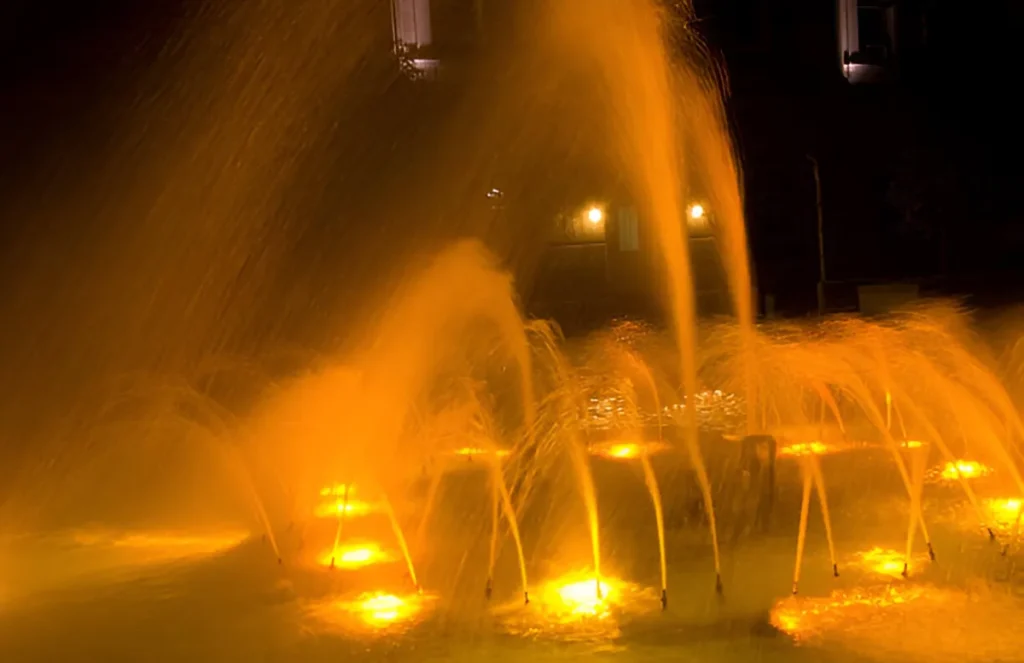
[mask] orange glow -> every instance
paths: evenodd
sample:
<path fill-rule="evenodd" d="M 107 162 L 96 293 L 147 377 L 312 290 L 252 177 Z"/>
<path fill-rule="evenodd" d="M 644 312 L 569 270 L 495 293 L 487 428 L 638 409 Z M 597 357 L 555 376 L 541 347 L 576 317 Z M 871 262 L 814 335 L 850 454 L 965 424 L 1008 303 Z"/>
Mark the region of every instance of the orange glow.
<path fill-rule="evenodd" d="M 596 206 L 591 206 L 587 211 L 587 217 L 588 221 L 594 225 L 600 224 L 604 219 L 604 212 L 601 208 Z"/>
<path fill-rule="evenodd" d="M 991 474 L 992 469 L 976 461 L 958 460 L 955 462 L 950 462 L 946 464 L 941 473 L 941 478 L 950 481 L 956 481 L 961 478 L 966 479 L 973 479 L 982 477 Z"/>
<path fill-rule="evenodd" d="M 342 497 L 347 494 L 350 498 L 356 493 L 356 486 L 349 484 L 342 484 L 336 483 L 320 489 L 320 495 L 323 497 Z"/>
<path fill-rule="evenodd" d="M 699 220 L 704 218 L 706 212 L 704 207 L 700 203 L 692 204 L 689 210 L 689 215 L 691 219 L 695 220 Z"/>
<path fill-rule="evenodd" d="M 623 607 L 626 602 L 626 592 L 630 587 L 628 583 L 614 578 L 602 577 L 599 583 L 591 572 L 577 572 L 562 577 L 542 586 L 535 599 L 549 618 L 556 622 L 586 618 L 604 619 L 610 615 L 612 609 Z"/>
<path fill-rule="evenodd" d="M 384 629 L 398 624 L 412 622 L 421 614 L 429 597 L 418 594 L 413 594 L 401 596 L 384 592 L 374 592 L 361 595 L 357 600 L 346 605 L 345 609 L 350 613 L 358 616 L 363 623 L 373 629 Z"/>
<path fill-rule="evenodd" d="M 793 456 L 822 455 L 828 453 L 830 448 L 821 441 L 810 441 L 812 442 L 797 443 L 784 446 L 780 448 L 778 453 L 783 456 Z"/>
<path fill-rule="evenodd" d="M 989 499 L 984 502 L 987 510 L 991 515 L 995 524 L 1002 528 L 1006 528 L 1014 526 L 1021 514 L 1022 500 L 1017 498 L 1005 498 L 1001 499 Z"/>
<path fill-rule="evenodd" d="M 660 610 L 658 596 L 653 591 L 622 580 L 603 576 L 600 582 L 601 592 L 599 598 L 597 581 L 592 571 L 583 571 L 563 576 L 541 585 L 531 592 L 531 603 L 525 607 L 521 600 L 498 607 L 496 611 L 506 632 L 515 635 L 534 638 L 540 636 L 573 640 L 604 640 L 613 639 L 621 635 L 619 623 L 622 616 Z"/>
<path fill-rule="evenodd" d="M 409 608 L 408 603 L 399 597 L 389 594 L 378 594 L 363 598 L 359 606 L 364 619 L 371 623 L 387 624 L 398 620 Z"/>
<path fill-rule="evenodd" d="M 353 600 L 347 600 L 332 598 L 309 606 L 309 613 L 328 628 L 346 632 L 394 633 L 417 623 L 425 614 L 432 597 L 421 594 L 398 595 L 384 591 L 363 593 Z"/>
<path fill-rule="evenodd" d="M 921 448 L 924 444 L 920 441 L 913 440 L 909 440 L 902 443 L 902 447 L 909 449 L 914 449 Z"/>
<path fill-rule="evenodd" d="M 336 550 L 329 550 L 320 556 L 319 561 L 324 566 L 333 566 L 337 568 L 349 570 L 359 569 L 368 566 L 392 561 L 392 557 L 384 551 L 375 543 L 366 543 L 364 544 L 357 544 L 340 547 Z"/>
<path fill-rule="evenodd" d="M 906 561 L 906 554 L 894 550 L 875 547 L 867 551 L 856 553 L 857 565 L 867 571 L 895 578 L 901 578 Z M 911 571 L 915 562 L 920 560 L 912 559 L 907 571 Z"/>
<path fill-rule="evenodd" d="M 377 510 L 375 506 L 363 501 L 355 500 L 351 500 L 345 501 L 343 497 L 338 499 L 325 502 L 318 505 L 315 510 L 316 517 L 321 518 L 338 518 L 343 512 L 346 517 L 358 517 L 366 515 Z"/>
<path fill-rule="evenodd" d="M 604 458 L 614 460 L 629 460 L 638 458 L 645 454 L 652 455 L 663 452 L 669 449 L 669 445 L 662 442 L 612 442 L 598 445 L 591 448 L 591 453 Z"/>
<path fill-rule="evenodd" d="M 775 627 L 798 640 L 807 639 L 831 628 L 842 628 L 845 622 L 875 619 L 888 609 L 924 598 L 941 599 L 942 593 L 932 592 L 925 586 L 903 585 L 891 585 L 883 588 L 833 592 L 829 597 L 792 597 L 779 601 L 771 611 L 770 620 Z"/>
<path fill-rule="evenodd" d="M 100 545 L 108 545 L 115 548 L 131 549 L 145 551 L 156 550 L 162 555 L 170 558 L 212 554 L 236 546 L 251 534 L 246 532 L 234 531 L 205 536 L 173 532 L 147 531 L 124 533 L 91 530 L 75 532 L 73 539 L 77 544 L 89 546 Z"/>
<path fill-rule="evenodd" d="M 493 455 L 499 458 L 504 458 L 510 454 L 509 450 L 499 449 L 492 451 L 487 449 L 474 447 L 464 447 L 453 451 L 457 455 L 471 458 L 474 457 Z"/>
<path fill-rule="evenodd" d="M 606 616 L 608 607 L 615 599 L 614 586 L 604 580 L 600 581 L 601 593 L 599 597 L 597 590 L 598 581 L 592 579 L 576 581 L 556 588 L 559 600 L 569 612 L 575 615 L 600 616 Z"/>

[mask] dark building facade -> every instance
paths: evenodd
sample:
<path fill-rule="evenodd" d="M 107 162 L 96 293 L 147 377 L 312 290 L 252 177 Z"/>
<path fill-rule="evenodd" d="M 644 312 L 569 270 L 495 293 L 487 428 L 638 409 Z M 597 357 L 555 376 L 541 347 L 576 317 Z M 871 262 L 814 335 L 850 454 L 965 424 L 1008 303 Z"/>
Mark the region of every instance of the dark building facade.
<path fill-rule="evenodd" d="M 761 292 L 773 295 L 782 312 L 813 311 L 823 258 L 831 302 L 856 301 L 855 284 L 906 279 L 948 284 L 994 269 L 1011 269 L 1024 244 L 1015 196 L 1024 172 L 1014 166 L 1021 142 L 1016 131 L 1013 77 L 1012 28 L 1021 19 L 1022 5 L 997 1 L 971 8 L 935 0 L 853 0 L 778 2 L 769 0 L 694 0 L 698 30 L 725 63 L 729 81 L 727 106 L 743 168 L 745 204 L 754 270 Z M 553 234 L 529 291 L 585 308 L 585 298 L 614 305 L 656 298 L 657 287 L 648 275 L 656 273 L 650 239 L 623 229 L 630 224 L 632 204 L 596 177 L 591 192 L 567 197 L 549 210 L 530 213 L 550 215 Z M 506 3 L 487 0 L 394 0 L 398 51 L 418 61 L 423 76 L 458 67 L 458 59 L 484 42 Z M 561 231 L 556 219 L 582 213 L 592 204 L 606 205 L 603 236 L 578 241 Z M 698 240 L 694 251 L 699 290 L 709 293 L 721 278 L 710 242 Z M 421 27 L 425 11 L 431 13 L 430 30 Z M 409 28 L 411 14 L 421 23 Z"/>

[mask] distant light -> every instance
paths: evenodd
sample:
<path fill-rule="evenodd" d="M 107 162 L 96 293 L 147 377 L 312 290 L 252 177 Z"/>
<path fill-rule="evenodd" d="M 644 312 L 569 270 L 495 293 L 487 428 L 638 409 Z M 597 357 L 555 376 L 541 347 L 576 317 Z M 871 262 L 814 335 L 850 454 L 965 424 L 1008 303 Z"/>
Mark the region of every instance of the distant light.
<path fill-rule="evenodd" d="M 604 219 L 604 211 L 600 208 L 595 206 L 590 208 L 587 212 L 587 217 L 590 222 L 595 225 L 601 223 Z"/>
<path fill-rule="evenodd" d="M 504 194 L 503 195 L 503 191 L 497 188 L 492 188 L 487 194 L 487 198 L 493 199 L 502 198 Z"/>
<path fill-rule="evenodd" d="M 694 204 L 690 207 L 689 212 L 690 218 L 694 220 L 700 220 L 704 218 L 706 212 L 704 207 L 700 204 Z"/>

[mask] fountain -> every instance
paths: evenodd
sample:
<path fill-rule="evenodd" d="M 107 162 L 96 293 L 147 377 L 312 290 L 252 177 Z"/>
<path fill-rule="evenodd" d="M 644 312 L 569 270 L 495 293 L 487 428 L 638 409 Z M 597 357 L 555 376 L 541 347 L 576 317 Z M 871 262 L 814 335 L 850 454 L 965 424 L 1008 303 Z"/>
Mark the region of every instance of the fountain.
<path fill-rule="evenodd" d="M 932 653 L 922 636 L 911 649 L 885 614 L 926 624 L 931 609 L 970 626 L 967 644 L 945 643 L 948 652 L 1004 659 L 1021 644 L 1009 618 L 1024 613 L 1014 594 L 1024 487 L 1020 464 L 1024 428 L 1013 383 L 1019 346 L 1002 372 L 970 329 L 969 315 L 953 303 L 935 302 L 876 321 L 849 316 L 755 325 L 738 164 L 727 131 L 718 72 L 688 24 L 678 45 L 665 36 L 693 17 L 688 6 L 672 20 L 649 0 L 567 0 L 544 4 L 535 23 L 538 53 L 556 83 L 578 66 L 598 98 L 593 113 L 607 119 L 612 150 L 658 249 L 668 328 L 618 321 L 584 339 L 565 338 L 552 322 L 523 320 L 512 276 L 481 240 L 463 239 L 428 252 L 352 331 L 353 340 L 258 381 L 248 374 L 218 382 L 188 361 L 244 272 L 246 250 L 227 251 L 239 237 L 231 228 L 205 228 L 204 256 L 229 256 L 222 273 L 187 279 L 198 291 L 199 325 L 158 374 L 186 373 L 185 385 L 110 399 L 67 427 L 69 455 L 93 464 L 47 461 L 48 444 L 30 462 L 19 487 L 46 477 L 55 503 L 77 507 L 41 535 L 3 538 L 3 579 L 0 606 L 14 633 L 48 633 L 57 620 L 97 659 L 134 628 L 136 612 L 158 625 L 190 618 L 228 648 L 191 655 L 191 631 L 175 639 L 187 659 L 261 657 L 245 648 L 251 640 L 307 656 L 306 646 L 351 660 L 429 656 L 435 646 L 475 660 L 504 647 L 538 647 L 546 639 L 568 642 L 573 654 L 626 650 L 726 641 L 739 659 L 762 649 L 733 631 L 736 621 L 760 626 L 766 613 L 776 629 L 799 641 L 863 653 L 861 641 L 899 646 L 897 659 Z M 697 320 L 686 208 L 695 197 L 706 202 L 728 280 L 734 315 L 706 322 Z M 212 181 L 230 185 L 212 213 L 235 222 L 234 213 L 271 204 L 260 183 L 289 146 L 270 140 L 254 181 L 234 179 L 231 160 Z M 83 525 L 122 509 L 150 526 L 172 513 L 186 524 L 206 515 L 231 536 L 171 536 L 153 527 Z M 125 590 L 94 598 L 118 617 L 115 631 L 67 602 L 46 603 L 48 591 L 91 597 L 108 584 Z M 315 85 L 303 78 L 300 101 L 290 97 L 267 112 L 278 121 L 316 103 Z M 288 39 L 272 45 L 294 76 L 306 60 Z M 330 18 L 308 6 L 300 32 L 321 45 L 315 23 Z M 936 571 L 932 534 L 953 561 L 945 577 Z M 239 60 L 259 79 L 264 60 L 259 50 Z M 984 643 L 988 619 L 1006 628 L 1003 640 Z M 812 494 L 821 512 L 824 545 L 813 535 Z M 200 452 L 220 459 L 217 472 L 189 455 Z M 991 591 L 996 564 L 1011 591 Z M 33 501 L 27 497 L 4 502 L 5 516 Z M 197 215 L 205 197 L 182 196 Z M 82 575 L 51 573 L 49 567 L 86 569 Z M 164 513 L 153 506 L 164 493 L 173 504 Z M 10 656 L 30 659 L 35 641 Z M 135 365 L 129 352 L 109 370 Z M 251 529 L 250 543 L 226 525 Z M 173 164 L 179 181 L 191 160 Z M 243 307 L 259 298 L 244 287 Z M 219 121 L 236 118 L 231 101 Z M 185 499 L 203 481 L 213 486 Z M 242 97 L 263 97 L 246 85 Z M 178 292 L 166 306 L 190 299 Z M 701 581 L 711 566 L 715 583 Z"/>

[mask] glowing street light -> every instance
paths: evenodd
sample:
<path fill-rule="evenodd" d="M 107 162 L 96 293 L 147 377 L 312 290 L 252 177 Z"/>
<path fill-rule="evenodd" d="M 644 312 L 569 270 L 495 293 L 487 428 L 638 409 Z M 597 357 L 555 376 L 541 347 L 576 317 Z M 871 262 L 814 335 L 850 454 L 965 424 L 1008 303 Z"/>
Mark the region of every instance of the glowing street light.
<path fill-rule="evenodd" d="M 592 206 L 586 211 L 587 218 L 591 224 L 596 225 L 601 223 L 604 219 L 604 211 L 600 207 Z"/>
<path fill-rule="evenodd" d="M 689 209 L 689 215 L 692 220 L 697 221 L 704 219 L 706 212 L 705 208 L 700 203 L 696 203 L 691 205 Z"/>

